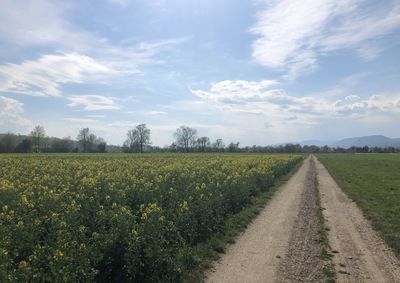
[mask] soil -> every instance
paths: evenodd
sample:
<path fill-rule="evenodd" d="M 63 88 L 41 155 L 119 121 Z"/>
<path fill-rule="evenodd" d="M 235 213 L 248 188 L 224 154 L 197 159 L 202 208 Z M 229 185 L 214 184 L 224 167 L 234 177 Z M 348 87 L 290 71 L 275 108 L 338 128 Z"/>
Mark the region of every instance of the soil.
<path fill-rule="evenodd" d="M 321 227 L 317 213 L 317 201 L 316 176 L 318 181 L 324 218 L 329 228 L 328 235 L 330 250 L 336 273 L 337 282 L 400 282 L 400 267 L 399 260 L 382 240 L 363 216 L 361 210 L 343 192 L 334 181 L 325 168 L 315 157 L 311 156 L 305 160 L 299 169 L 285 184 L 280 187 L 266 206 L 248 227 L 246 231 L 237 238 L 236 242 L 228 247 L 226 251 L 206 275 L 205 282 L 325 282 L 323 271 L 324 267 L 328 263 L 321 256 L 324 245 L 320 231 Z"/>
<path fill-rule="evenodd" d="M 324 209 L 323 213 L 329 228 L 330 229 L 328 235 L 330 246 L 334 255 L 333 260 L 335 266 L 337 277 L 337 282 L 400 282 L 400 264 L 399 260 L 391 250 L 373 229 L 369 222 L 365 219 L 361 211 L 358 207 L 342 190 L 336 183 L 322 164 L 318 161 L 316 161 L 317 172 L 321 197 L 321 204 Z"/>
<path fill-rule="evenodd" d="M 288 248 L 284 258 L 281 263 L 279 270 L 278 282 L 320 282 L 324 280 L 324 276 L 322 270 L 327 262 L 321 258 L 324 247 L 323 239 L 320 233 L 321 229 L 317 213 L 317 209 L 321 209 L 317 206 L 316 179 L 316 174 L 314 157 L 309 159 L 310 166 L 306 176 L 298 214 L 292 230 Z"/>

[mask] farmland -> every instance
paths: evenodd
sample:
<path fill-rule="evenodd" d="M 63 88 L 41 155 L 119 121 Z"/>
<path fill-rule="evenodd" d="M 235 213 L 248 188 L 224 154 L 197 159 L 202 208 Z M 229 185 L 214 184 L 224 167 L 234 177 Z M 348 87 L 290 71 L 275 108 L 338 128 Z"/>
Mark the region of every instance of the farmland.
<path fill-rule="evenodd" d="M 371 222 L 374 228 L 380 233 L 382 237 L 393 249 L 397 255 L 400 255 L 400 155 L 394 154 L 336 154 L 332 155 L 326 154 L 322 154 L 317 157 L 326 167 L 339 185 L 357 204 L 362 209 L 364 214 Z"/>
<path fill-rule="evenodd" d="M 140 281 L 179 280 L 183 271 L 191 268 L 193 261 L 192 251 L 194 247 L 206 243 L 224 232 L 224 225 L 229 217 L 243 210 L 259 195 L 269 190 L 278 178 L 288 173 L 303 157 L 294 155 L 208 154 L 148 154 L 144 155 L 96 154 L 90 155 L 80 154 L 2 155 L 0 159 L 0 282 L 41 281 L 64 281 L 77 282 L 100 281 Z"/>

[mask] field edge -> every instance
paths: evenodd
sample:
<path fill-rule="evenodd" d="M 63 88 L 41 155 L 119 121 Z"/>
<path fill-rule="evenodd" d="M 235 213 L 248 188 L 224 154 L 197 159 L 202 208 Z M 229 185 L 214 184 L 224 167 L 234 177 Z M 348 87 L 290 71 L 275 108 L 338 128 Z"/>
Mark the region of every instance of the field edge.
<path fill-rule="evenodd" d="M 278 178 L 272 187 L 267 191 L 254 198 L 251 204 L 239 212 L 229 217 L 226 222 L 224 232 L 222 235 L 215 236 L 205 243 L 190 248 L 190 252 L 197 262 L 195 266 L 182 272 L 182 281 L 187 283 L 192 282 L 203 282 L 205 278 L 205 272 L 213 267 L 213 262 L 219 259 L 221 254 L 225 252 L 226 248 L 230 245 L 235 243 L 236 238 L 245 231 L 248 226 L 259 214 L 262 209 L 266 207 L 276 191 L 298 171 L 306 158 L 305 155 L 288 173 Z"/>

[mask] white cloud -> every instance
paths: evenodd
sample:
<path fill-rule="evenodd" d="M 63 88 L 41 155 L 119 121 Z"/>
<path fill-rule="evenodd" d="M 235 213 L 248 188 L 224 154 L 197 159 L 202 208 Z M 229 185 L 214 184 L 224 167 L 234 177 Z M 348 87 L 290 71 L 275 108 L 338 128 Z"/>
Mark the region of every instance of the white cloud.
<path fill-rule="evenodd" d="M 343 0 L 308 0 L 302 1 L 284 0 L 276 1 L 272 3 L 264 1 L 265 5 L 262 11 L 258 14 L 256 24 L 249 30 L 258 37 L 253 43 L 253 56 L 261 65 L 286 71 L 289 78 L 294 78 L 300 73 L 313 71 L 318 67 L 317 58 L 322 54 L 326 54 L 331 51 L 347 48 L 355 48 L 364 59 L 372 59 L 378 55 L 382 48 L 375 43 L 374 47 L 367 47 L 371 40 L 382 38 L 400 26 L 400 7 L 398 3 L 394 4 L 389 11 L 381 11 L 380 7 L 364 7 L 361 1 Z"/>
<path fill-rule="evenodd" d="M 213 84 L 210 91 L 192 90 L 196 95 L 204 99 L 215 100 L 220 100 L 232 103 L 239 102 L 243 100 L 256 99 L 262 99 L 268 96 L 272 96 L 274 92 L 279 92 L 279 90 L 271 90 L 267 91 L 267 89 L 273 86 L 278 85 L 278 82 L 274 80 L 264 80 L 259 82 L 240 80 L 226 80 Z"/>
<path fill-rule="evenodd" d="M 71 102 L 67 106 L 73 107 L 77 107 L 82 106 L 85 110 L 89 111 L 100 110 L 118 110 L 122 107 L 115 102 L 119 99 L 114 97 L 110 97 L 98 95 L 73 95 L 66 98 Z"/>
<path fill-rule="evenodd" d="M 203 99 L 219 105 L 222 110 L 228 112 L 246 114 L 262 114 L 270 117 L 272 116 L 284 122 L 290 121 L 289 117 L 296 117 L 296 121 L 302 121 L 308 124 L 316 122 L 322 117 L 330 117 L 351 116 L 374 113 L 400 112 L 399 104 L 400 102 L 400 95 L 392 95 L 388 96 L 380 95 L 373 95 L 366 99 L 363 99 L 355 95 L 349 95 L 340 100 L 332 101 L 316 96 L 306 96 L 300 97 L 288 95 L 283 89 L 270 89 L 269 86 L 274 86 L 278 82 L 264 83 L 269 81 L 262 81 L 258 82 L 250 81 L 228 81 L 230 80 L 216 83 L 212 85 L 209 91 L 197 90 L 191 90 L 194 94 Z"/>
<path fill-rule="evenodd" d="M 381 95 L 373 95 L 365 99 L 361 99 L 360 97 L 353 95 L 344 98 L 344 100 L 339 100 L 334 103 L 335 108 L 338 115 L 345 115 L 343 116 L 352 115 L 367 115 L 373 113 L 400 113 L 400 95 L 387 96 Z"/>
<path fill-rule="evenodd" d="M 145 115 L 150 116 L 156 116 L 163 115 L 167 115 L 167 112 L 163 111 L 148 111 L 144 113 Z"/>
<path fill-rule="evenodd" d="M 63 120 L 69 122 L 81 124 L 84 123 L 88 123 L 90 124 L 98 122 L 98 120 L 94 119 L 82 118 L 70 117 L 66 117 L 68 118 L 64 118 Z"/>
<path fill-rule="evenodd" d="M 32 126 L 33 124 L 32 122 L 23 116 L 24 112 L 24 107 L 23 109 L 24 104 L 17 100 L 3 96 L 0 96 L 0 128 L 3 132 L 6 131 L 25 129 Z"/>
<path fill-rule="evenodd" d="M 208 112 L 206 117 L 212 117 L 217 123 L 236 130 L 235 136 L 228 131 L 223 138 L 228 140 L 240 136 L 240 141 L 247 145 L 258 144 L 271 144 L 285 141 L 307 139 L 313 136 L 319 138 L 330 129 L 337 134 L 343 135 L 341 124 L 346 123 L 346 127 L 359 130 L 361 125 L 366 129 L 374 128 L 379 129 L 373 121 L 389 120 L 387 128 L 394 127 L 400 115 L 400 93 L 391 93 L 368 96 L 362 95 L 358 96 L 345 94 L 338 99 L 338 95 L 322 98 L 317 92 L 310 96 L 301 97 L 288 94 L 284 89 L 262 88 L 262 83 L 247 81 L 224 81 L 211 85 L 208 90 L 201 90 L 193 89 L 192 92 L 201 99 L 187 102 L 184 110 L 198 114 L 200 106 Z"/>
<path fill-rule="evenodd" d="M 0 3 L 0 16 L 2 23 L 0 26 L 0 41 L 20 47 L 39 46 L 47 46 L 51 45 L 58 46 L 62 45 L 63 48 L 84 49 L 93 44 L 98 44 L 101 40 L 84 31 L 81 30 L 64 19 L 65 15 L 72 6 L 72 3 L 44 0 L 2 0 Z"/>
<path fill-rule="evenodd" d="M 69 54 L 47 55 L 41 56 L 37 61 L 29 60 L 25 61 L 20 64 L 10 64 L 0 65 L 0 92 L 10 92 L 19 93 L 36 96 L 61 96 L 60 89 L 61 85 L 69 83 L 82 83 L 95 78 L 100 75 L 110 74 L 114 73 L 110 68 L 95 61 L 93 58 L 76 53 L 67 53 Z"/>
<path fill-rule="evenodd" d="M 98 114 L 89 114 L 91 115 L 86 115 L 86 117 L 93 118 L 104 118 L 105 116 L 106 115 Z"/>
<path fill-rule="evenodd" d="M 58 96 L 62 95 L 60 88 L 63 84 L 74 83 L 98 82 L 99 77 L 102 83 L 110 82 L 114 78 L 140 73 L 139 67 L 146 65 L 162 64 L 166 62 L 156 58 L 161 52 L 171 51 L 178 44 L 186 40 L 185 38 L 177 38 L 175 39 L 163 40 L 147 42 L 142 42 L 129 47 L 121 47 L 104 44 L 92 52 L 97 57 L 87 56 L 77 52 L 73 52 L 61 54 L 51 54 L 43 55 L 36 60 L 27 60 L 19 64 L 6 64 L 0 65 L 0 92 L 9 92 L 20 93 L 35 96 Z"/>
<path fill-rule="evenodd" d="M 323 51 L 329 51 L 344 48 L 363 48 L 365 43 L 371 39 L 377 40 L 392 32 L 392 31 L 400 26 L 400 5 L 398 2 L 391 7 L 389 11 L 380 11 L 380 7 L 370 7 L 367 10 L 363 11 L 361 7 L 341 19 L 340 25 L 335 26 L 331 29 L 330 33 L 325 36 L 322 41 L 321 44 Z M 375 45 L 374 48 L 378 48 Z"/>
<path fill-rule="evenodd" d="M 29 50 L 33 47 L 46 47 L 46 50 L 56 50 L 65 54 L 77 54 L 92 58 L 96 62 L 114 70 L 121 76 L 140 73 L 140 68 L 144 65 L 151 65 L 165 63 L 165 59 L 160 59 L 162 54 L 174 52 L 176 46 L 189 38 L 177 38 L 147 41 L 141 41 L 126 39 L 122 42 L 111 42 L 107 39 L 85 30 L 67 20 L 68 16 L 73 13 L 74 9 L 81 9 L 78 3 L 46 0 L 5 0 L 0 2 L 0 41 L 3 45 L 6 52 L 14 49 Z M 121 0 L 113 0 L 121 4 L 129 2 Z M 43 55 L 42 57 L 57 55 Z"/>
<path fill-rule="evenodd" d="M 172 53 L 176 50 L 176 46 L 188 40 L 188 37 L 179 37 L 177 38 L 137 42 L 125 41 L 123 45 L 112 45 L 106 42 L 102 44 L 93 50 L 93 54 L 94 54 L 103 61 L 108 63 L 112 68 L 118 70 L 122 74 L 135 74 L 140 73 L 140 67 L 148 65 L 157 65 L 166 63 L 167 56 L 160 56 L 163 55 Z"/>

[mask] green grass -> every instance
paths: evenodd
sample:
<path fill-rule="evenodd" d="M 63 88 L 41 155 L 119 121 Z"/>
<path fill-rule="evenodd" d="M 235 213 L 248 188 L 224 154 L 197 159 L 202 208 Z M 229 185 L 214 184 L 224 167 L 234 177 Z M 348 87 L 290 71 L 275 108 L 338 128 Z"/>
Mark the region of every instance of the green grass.
<path fill-rule="evenodd" d="M 325 261 L 325 265 L 322 271 L 324 278 L 324 282 L 331 283 L 336 281 L 336 275 L 331 253 L 329 253 L 330 248 L 329 245 L 327 227 L 324 216 L 322 211 L 321 200 L 317 175 L 314 176 L 314 181 L 316 196 L 316 207 L 317 211 L 316 212 L 319 224 L 319 230 L 320 240 L 322 244 L 322 249 L 321 253 L 320 258 Z"/>
<path fill-rule="evenodd" d="M 400 255 L 400 154 L 321 154 L 316 156 L 326 167 L 341 188 L 347 193 L 350 198 L 354 200 L 363 211 L 364 215 L 370 220 L 375 230 L 379 232 L 383 238 L 399 257 Z"/>

